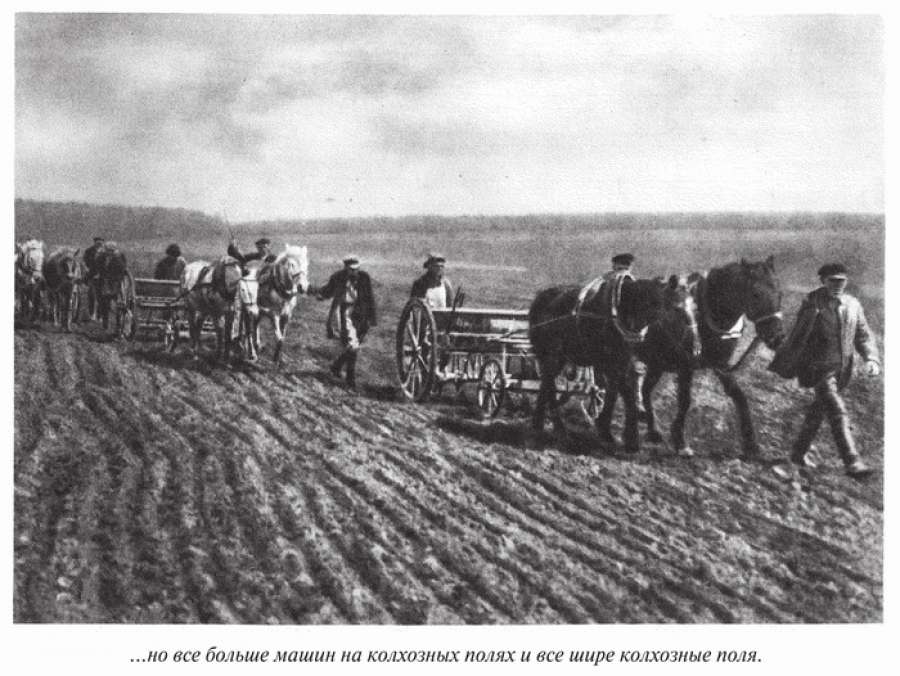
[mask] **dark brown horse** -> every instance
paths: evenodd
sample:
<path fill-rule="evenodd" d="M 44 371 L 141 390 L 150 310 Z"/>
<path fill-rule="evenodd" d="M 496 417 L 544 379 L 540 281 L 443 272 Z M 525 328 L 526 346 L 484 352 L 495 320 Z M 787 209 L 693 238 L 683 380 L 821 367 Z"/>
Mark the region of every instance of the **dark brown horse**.
<path fill-rule="evenodd" d="M 679 314 L 671 314 L 650 327 L 645 341 L 636 348 L 636 354 L 647 366 L 647 374 L 640 390 L 647 417 L 647 440 L 658 443 L 663 439 L 656 428 L 652 402 L 652 392 L 664 372 L 676 372 L 678 388 L 678 410 L 671 429 L 671 442 L 680 455 L 689 456 L 694 453 L 684 438 L 685 419 L 691 403 L 691 388 L 694 371 L 701 368 L 712 368 L 735 405 L 740 427 L 742 447 L 745 456 L 756 456 L 759 450 L 746 396 L 735 377 L 735 366 L 743 361 L 743 357 L 733 366 L 731 362 L 743 330 L 744 317 L 754 323 L 757 337 L 745 353 L 745 357 L 760 339 L 774 350 L 784 337 L 781 309 L 781 291 L 771 256 L 765 262 L 748 262 L 743 260 L 710 270 L 706 276 L 695 274 L 691 276 L 691 293 L 696 309 L 696 324 L 692 326 L 689 318 Z"/>
<path fill-rule="evenodd" d="M 62 323 L 63 331 L 71 332 L 71 324 L 77 314 L 78 308 L 78 285 L 82 283 L 83 271 L 81 263 L 76 259 L 80 249 L 63 248 L 54 252 L 44 261 L 43 270 L 49 308 L 55 325 Z"/>
<path fill-rule="evenodd" d="M 115 305 L 116 328 L 115 332 L 117 336 L 123 336 L 126 328 L 126 317 L 129 312 L 133 312 L 133 281 L 127 269 L 126 257 L 121 251 L 107 243 L 106 247 L 96 254 L 94 268 L 96 277 L 94 286 L 98 312 L 98 318 L 102 323 L 104 330 L 108 330 L 111 308 Z"/>
<path fill-rule="evenodd" d="M 570 286 L 549 288 L 538 293 L 529 310 L 529 335 L 541 371 L 541 387 L 533 419 L 533 427 L 539 432 L 543 427 L 545 410 L 548 404 L 555 429 L 560 432 L 566 431 L 558 409 L 555 380 L 567 363 L 593 367 L 595 375 L 604 375 L 615 402 L 615 393 L 621 390 L 625 403 L 625 422 L 624 443 L 628 450 L 636 451 L 639 447 L 636 394 L 634 384 L 628 376 L 634 348 L 642 340 L 648 326 L 660 317 L 666 304 L 666 284 L 659 280 L 636 280 L 626 277 L 619 280 L 606 281 L 594 295 L 586 295 L 585 290 Z M 598 431 L 604 440 L 612 440 L 610 429 L 612 406 L 596 420 Z"/>

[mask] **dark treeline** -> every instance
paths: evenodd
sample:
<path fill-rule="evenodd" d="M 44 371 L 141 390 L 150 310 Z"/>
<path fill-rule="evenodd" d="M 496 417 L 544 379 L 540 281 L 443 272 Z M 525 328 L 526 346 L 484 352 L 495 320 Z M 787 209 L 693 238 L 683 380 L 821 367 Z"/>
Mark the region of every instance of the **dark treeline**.
<path fill-rule="evenodd" d="M 570 233 L 598 228 L 612 230 L 642 230 L 675 229 L 710 230 L 726 228 L 798 230 L 884 229 L 883 214 L 851 214 L 839 212 L 762 212 L 744 213 L 730 212 L 666 213 L 609 212 L 598 214 L 535 214 L 508 216 L 473 215 L 455 216 L 423 215 L 392 218 L 384 217 L 262 220 L 231 225 L 235 230 L 262 232 L 272 236 L 302 232 L 310 233 L 397 232 L 440 233 L 449 230 L 514 231 Z M 55 242 L 82 243 L 99 234 L 108 238 L 132 241 L 170 239 L 179 240 L 227 233 L 228 227 L 220 218 L 191 210 L 154 207 L 135 207 L 68 202 L 56 202 L 15 199 L 15 231 L 17 239 L 32 236 Z"/>
<path fill-rule="evenodd" d="M 226 227 L 221 219 L 194 210 L 151 207 L 136 207 L 68 202 L 56 202 L 15 199 L 15 233 L 17 240 L 31 236 L 54 242 L 78 245 L 89 243 L 94 236 L 130 241 L 167 239 L 180 240 L 206 233 L 225 233 Z"/>
<path fill-rule="evenodd" d="M 702 230 L 729 229 L 840 230 L 850 227 L 857 229 L 883 229 L 883 214 L 863 214 L 839 212 L 755 212 L 749 213 L 727 212 L 665 213 L 609 212 L 596 214 L 465 215 L 461 216 L 420 215 L 394 218 L 380 217 L 291 220 L 269 220 L 246 223 L 242 227 L 274 234 L 293 232 L 328 233 L 356 232 L 368 229 L 376 232 L 413 231 L 424 233 L 439 233 L 450 229 L 488 231 L 515 231 L 572 233 L 594 228 L 613 230 L 654 230 L 669 229 Z"/>

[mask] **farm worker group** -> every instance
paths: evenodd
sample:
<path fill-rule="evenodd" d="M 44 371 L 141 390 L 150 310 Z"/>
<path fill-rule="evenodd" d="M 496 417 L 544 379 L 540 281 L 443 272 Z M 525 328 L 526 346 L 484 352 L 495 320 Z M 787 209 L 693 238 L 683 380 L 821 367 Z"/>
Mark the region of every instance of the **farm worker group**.
<path fill-rule="evenodd" d="M 841 395 L 851 380 L 856 352 L 864 358 L 866 375 L 873 377 L 880 375 L 880 362 L 875 338 L 859 301 L 847 292 L 848 270 L 842 263 L 828 263 L 818 269 L 821 285 L 806 296 L 788 338 L 777 351 L 768 369 L 787 379 L 797 378 L 800 386 L 813 389 L 813 397 L 791 450 L 790 459 L 796 465 L 806 468 L 816 467 L 809 451 L 823 421 L 827 418 L 837 450 L 849 475 L 862 476 L 872 471 L 862 460 L 851 433 L 848 412 Z M 327 284 L 314 294 L 318 300 L 332 299 L 326 331 L 329 338 L 338 338 L 343 349 L 330 367 L 331 374 L 340 378 L 344 372 L 348 387 L 355 388 L 358 353 L 368 331 L 376 325 L 376 308 L 370 275 L 361 270 L 359 256 L 349 254 L 343 258 L 343 267 L 331 275 Z M 410 297 L 422 299 L 430 308 L 441 309 L 452 306 L 453 286 L 445 274 L 446 257 L 431 252 L 423 264 L 425 271 L 412 285 Z M 154 279 L 178 279 L 185 262 L 178 244 L 171 244 L 155 268 Z M 257 251 L 242 255 L 232 237 L 226 253 L 240 262 L 246 271 L 246 264 L 255 259 L 269 264 L 277 258 L 271 251 L 271 241 L 264 237 L 255 242 Z M 635 255 L 624 253 L 611 257 L 612 269 L 601 277 L 602 282 L 611 282 L 624 277 L 631 277 Z M 84 251 L 83 260 L 89 281 L 97 275 L 97 255 L 110 245 L 101 237 L 95 237 L 93 245 Z M 647 366 L 636 360 L 632 370 L 639 391 Z M 339 328 L 336 336 L 333 327 L 335 321 Z"/>

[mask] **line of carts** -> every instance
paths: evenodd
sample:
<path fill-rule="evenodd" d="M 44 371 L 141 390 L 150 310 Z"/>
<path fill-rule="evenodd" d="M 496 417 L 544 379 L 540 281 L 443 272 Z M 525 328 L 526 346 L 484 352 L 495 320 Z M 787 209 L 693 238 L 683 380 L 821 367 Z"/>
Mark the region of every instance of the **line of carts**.
<path fill-rule="evenodd" d="M 489 418 L 497 416 L 512 395 L 537 394 L 541 388 L 539 366 L 528 337 L 528 311 L 461 307 L 433 309 L 420 299 L 410 299 L 401 313 L 396 332 L 396 365 L 401 394 L 407 400 L 423 402 L 439 394 L 446 387 L 454 387 L 458 394 L 468 385 L 475 385 L 475 403 L 482 416 Z M 139 278 L 133 280 L 134 295 L 131 327 L 126 327 L 126 336 L 133 339 L 140 333 L 155 332 L 166 350 L 172 350 L 188 333 L 187 319 L 184 315 L 179 282 Z M 597 418 L 603 406 L 605 389 L 594 379 L 593 369 L 573 366 L 563 370 L 556 382 L 557 395 L 563 404 L 574 397 L 581 399 L 585 412 L 592 418 Z M 203 329 L 211 332 L 213 328 L 210 324 Z"/>

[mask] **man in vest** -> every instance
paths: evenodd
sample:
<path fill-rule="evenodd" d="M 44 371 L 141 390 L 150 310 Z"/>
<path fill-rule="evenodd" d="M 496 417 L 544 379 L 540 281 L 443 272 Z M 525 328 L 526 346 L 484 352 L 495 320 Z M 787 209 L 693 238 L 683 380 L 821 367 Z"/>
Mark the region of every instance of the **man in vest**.
<path fill-rule="evenodd" d="M 791 454 L 791 461 L 801 467 L 814 468 L 815 464 L 807 454 L 824 418 L 828 418 L 834 440 L 848 474 L 855 477 L 865 476 L 873 471 L 862 461 L 851 434 L 847 410 L 840 393 L 852 378 L 855 353 L 859 353 L 865 361 L 865 373 L 873 378 L 881 372 L 875 337 L 867 322 L 861 305 L 857 299 L 845 292 L 848 277 L 846 268 L 841 262 L 822 265 L 818 272 L 822 286 L 808 294 L 798 313 L 795 325 L 787 339 L 778 350 L 769 369 L 790 380 L 796 376 L 801 387 L 813 388 L 814 398 L 807 412 Z"/>
<path fill-rule="evenodd" d="M 331 365 L 330 370 L 335 377 L 340 378 L 342 369 L 346 366 L 346 383 L 352 389 L 356 388 L 355 372 L 360 346 L 370 328 L 376 326 L 376 311 L 371 279 L 367 273 L 361 270 L 359 258 L 355 255 L 348 255 L 343 260 L 344 267 L 331 275 L 327 284 L 318 291 L 316 297 L 319 301 L 331 298 L 332 302 L 328 317 L 326 333 L 329 338 L 334 337 L 332 323 L 336 317 L 339 324 L 339 337 L 343 351 Z"/>
<path fill-rule="evenodd" d="M 445 266 L 446 260 L 442 255 L 431 253 L 427 258 L 423 266 L 427 270 L 424 274 L 415 280 L 412 287 L 410 297 L 423 299 L 431 308 L 440 309 L 451 307 L 453 300 L 453 289 L 451 283 L 445 276 Z"/>

